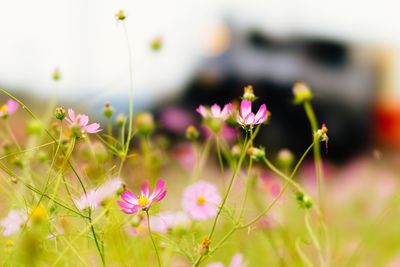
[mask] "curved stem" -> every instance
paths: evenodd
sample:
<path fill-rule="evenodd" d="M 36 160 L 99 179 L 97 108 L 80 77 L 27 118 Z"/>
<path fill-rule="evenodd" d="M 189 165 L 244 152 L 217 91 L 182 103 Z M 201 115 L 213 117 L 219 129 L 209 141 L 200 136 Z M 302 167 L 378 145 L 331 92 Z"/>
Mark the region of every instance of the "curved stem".
<path fill-rule="evenodd" d="M 158 250 L 154 240 L 152 234 L 150 226 L 150 217 L 148 211 L 149 210 L 146 210 L 147 222 L 148 230 L 150 237 L 151 240 L 156 253 L 157 260 L 158 262 L 158 266 L 161 267 L 162 265 L 161 266 L 161 261 L 160 259 Z"/>

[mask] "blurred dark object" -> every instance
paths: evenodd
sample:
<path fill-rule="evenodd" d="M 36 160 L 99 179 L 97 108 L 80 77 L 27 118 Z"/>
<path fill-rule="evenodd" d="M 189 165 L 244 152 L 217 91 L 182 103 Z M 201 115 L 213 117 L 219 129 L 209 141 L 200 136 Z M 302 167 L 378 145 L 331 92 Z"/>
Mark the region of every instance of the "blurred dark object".
<path fill-rule="evenodd" d="M 268 154 L 273 153 L 285 147 L 293 151 L 298 155 L 302 153 L 312 141 L 312 134 L 303 107 L 293 105 L 292 85 L 298 81 L 304 81 L 310 85 L 315 95 L 313 105 L 320 123 L 325 122 L 329 129 L 329 153 L 325 156 L 334 162 L 342 162 L 366 149 L 371 140 L 371 110 L 376 80 L 376 75 L 373 60 L 368 57 L 368 53 L 361 53 L 359 48 L 342 42 L 319 38 L 301 37 L 296 37 L 284 39 L 267 35 L 259 31 L 250 30 L 244 34 L 238 33 L 231 33 L 232 37 L 229 49 L 224 53 L 214 57 L 206 58 L 202 64 L 198 74 L 192 81 L 178 101 L 182 107 L 193 110 L 200 104 L 210 105 L 214 103 L 224 104 L 234 99 L 238 99 L 243 93 L 243 87 L 249 84 L 253 85 L 256 94 L 259 98 L 255 105 L 266 103 L 269 110 L 272 114 L 271 123 L 267 126 L 262 128 L 258 142 L 266 147 Z"/>

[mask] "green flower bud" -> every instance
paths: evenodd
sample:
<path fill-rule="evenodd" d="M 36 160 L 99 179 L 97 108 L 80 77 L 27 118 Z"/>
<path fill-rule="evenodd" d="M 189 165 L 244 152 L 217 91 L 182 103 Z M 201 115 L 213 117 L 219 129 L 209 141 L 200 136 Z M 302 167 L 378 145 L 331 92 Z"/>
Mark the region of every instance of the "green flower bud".
<path fill-rule="evenodd" d="M 296 197 L 297 200 L 300 207 L 302 208 L 309 209 L 311 208 L 313 204 L 311 198 L 303 193 L 304 192 L 297 192 Z"/>
<path fill-rule="evenodd" d="M 117 126 L 121 128 L 125 125 L 126 121 L 126 119 L 127 119 L 125 115 L 121 113 L 122 114 L 118 114 L 116 118 L 116 122 Z"/>
<path fill-rule="evenodd" d="M 147 135 L 153 132 L 155 128 L 155 126 L 154 119 L 152 114 L 147 112 L 142 112 L 138 114 L 137 114 L 134 119 L 134 123 L 139 133 L 143 135 Z"/>
<path fill-rule="evenodd" d="M 111 118 L 113 114 L 113 108 L 112 108 L 110 103 L 106 103 L 104 106 L 104 108 L 103 113 L 106 118 Z"/>
<path fill-rule="evenodd" d="M 250 85 L 244 87 L 244 93 L 242 97 L 243 100 L 254 101 L 258 98 L 254 95 L 253 87 Z"/>
<path fill-rule="evenodd" d="M 162 47 L 162 39 L 160 38 L 155 38 L 151 41 L 150 46 L 153 51 L 159 51 Z"/>
<path fill-rule="evenodd" d="M 61 74 L 58 68 L 57 68 L 53 71 L 52 78 L 54 81 L 59 81 L 61 78 Z"/>
<path fill-rule="evenodd" d="M 55 110 L 54 114 L 55 118 L 61 121 L 65 118 L 66 114 L 66 113 L 65 109 L 61 107 L 57 107 Z"/>
<path fill-rule="evenodd" d="M 247 153 L 252 159 L 257 161 L 266 159 L 265 158 L 265 152 L 264 148 L 259 147 L 261 148 L 250 147 L 247 151 Z"/>
<path fill-rule="evenodd" d="M 186 138 L 190 140 L 196 140 L 199 136 L 200 135 L 196 127 L 192 125 L 191 124 L 188 128 L 187 126 L 186 133 Z"/>
<path fill-rule="evenodd" d="M 115 15 L 115 16 L 118 21 L 122 21 L 126 19 L 126 16 L 124 11 L 123 10 L 119 10 Z"/>
<path fill-rule="evenodd" d="M 277 161 L 279 165 L 286 169 L 291 167 L 294 161 L 294 156 L 292 152 L 290 150 L 286 149 L 281 149 L 278 153 L 277 157 Z"/>
<path fill-rule="evenodd" d="M 313 98 L 313 95 L 311 90 L 307 84 L 300 82 L 296 82 L 293 87 L 294 101 L 295 104 L 302 104 L 309 101 Z"/>

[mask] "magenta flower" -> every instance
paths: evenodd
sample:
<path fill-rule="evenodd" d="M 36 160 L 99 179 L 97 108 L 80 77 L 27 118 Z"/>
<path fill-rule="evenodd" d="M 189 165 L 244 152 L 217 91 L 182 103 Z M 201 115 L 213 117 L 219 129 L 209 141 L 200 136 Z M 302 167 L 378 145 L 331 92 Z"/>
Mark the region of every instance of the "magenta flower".
<path fill-rule="evenodd" d="M 227 119 L 231 116 L 233 110 L 233 106 L 230 102 L 224 106 L 222 110 L 220 106 L 216 104 L 212 105 L 210 109 L 202 105 L 201 105 L 195 110 L 205 119 L 220 119 L 225 121 Z"/>
<path fill-rule="evenodd" d="M 255 125 L 261 124 L 267 120 L 268 114 L 267 109 L 265 104 L 262 104 L 257 113 L 255 115 L 252 111 L 252 102 L 247 100 L 242 100 L 244 101 L 241 101 L 240 109 L 240 113 L 237 118 L 237 121 L 241 126 L 246 127 L 251 127 Z"/>
<path fill-rule="evenodd" d="M 218 211 L 218 206 L 221 202 L 221 198 L 216 187 L 212 184 L 204 181 L 200 181 L 186 188 L 184 192 L 182 202 L 183 208 L 193 219 L 198 220 L 205 220 L 216 215 Z"/>
<path fill-rule="evenodd" d="M 0 221 L 0 225 L 3 229 L 3 234 L 4 236 L 8 236 L 19 231 L 25 223 L 28 217 L 26 211 L 22 210 L 11 210 L 5 218 L 4 218 Z"/>
<path fill-rule="evenodd" d="M 10 115 L 16 112 L 19 108 L 19 103 L 11 99 L 9 99 L 6 104 L 5 104 L 0 107 L 0 117 L 5 118 L 7 118 L 9 114 Z"/>
<path fill-rule="evenodd" d="M 141 210 L 148 210 L 154 202 L 158 202 L 162 200 L 165 196 L 167 192 L 165 188 L 165 183 L 163 179 L 159 179 L 153 192 L 154 193 L 150 193 L 151 189 L 149 182 L 147 182 L 141 185 L 141 191 L 139 196 L 136 195 L 129 191 L 125 191 L 121 196 L 123 201 L 117 201 L 118 205 L 121 207 L 121 211 L 128 214 L 133 214 Z"/>
<path fill-rule="evenodd" d="M 95 209 L 99 208 L 102 202 L 108 198 L 109 198 L 115 194 L 116 194 L 117 190 L 121 188 L 122 186 L 122 182 L 119 178 L 115 178 L 106 182 L 102 185 L 95 189 L 92 189 L 86 192 L 86 194 L 83 194 L 79 199 L 75 199 L 74 201 L 78 209 L 82 210 L 89 207 L 94 210 Z"/>
<path fill-rule="evenodd" d="M 83 114 L 78 114 L 76 117 L 74 110 L 70 108 L 69 110 L 68 108 L 68 117 L 70 118 L 66 118 L 66 122 L 67 120 L 71 125 L 73 129 L 78 130 L 81 132 L 76 134 L 78 134 L 78 135 L 86 133 L 96 133 L 102 130 L 100 127 L 99 123 L 93 123 L 88 125 L 89 121 L 89 117 L 87 115 Z"/>

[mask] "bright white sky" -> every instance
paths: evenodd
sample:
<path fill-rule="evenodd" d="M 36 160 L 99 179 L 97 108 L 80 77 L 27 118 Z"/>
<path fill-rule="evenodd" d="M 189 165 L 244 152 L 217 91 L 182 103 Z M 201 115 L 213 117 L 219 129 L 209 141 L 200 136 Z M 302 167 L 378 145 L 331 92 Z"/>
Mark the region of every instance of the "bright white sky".
<path fill-rule="evenodd" d="M 132 46 L 134 85 L 137 97 L 146 102 L 156 98 L 160 92 L 176 91 L 190 78 L 205 53 L 204 43 L 209 30 L 228 18 L 243 27 L 255 26 L 275 34 L 306 33 L 338 38 L 359 43 L 387 45 L 395 49 L 398 61 L 400 57 L 400 40 L 398 15 L 400 2 L 383 0 L 379 1 L 349 0 L 332 1 L 310 0 L 306 1 L 292 0 L 162 0 L 83 0 L 0 0 L 0 85 L 11 89 L 30 90 L 36 94 L 56 95 L 51 77 L 52 70 L 58 65 L 62 74 L 62 81 L 57 85 L 58 97 L 69 98 L 93 97 L 105 99 L 116 93 L 125 93 L 129 85 L 127 55 L 127 50 L 122 27 L 115 22 L 114 14 L 120 9 L 124 9 L 128 17 L 127 24 Z M 160 54 L 149 51 L 149 41 L 156 37 L 163 37 L 164 46 Z"/>

